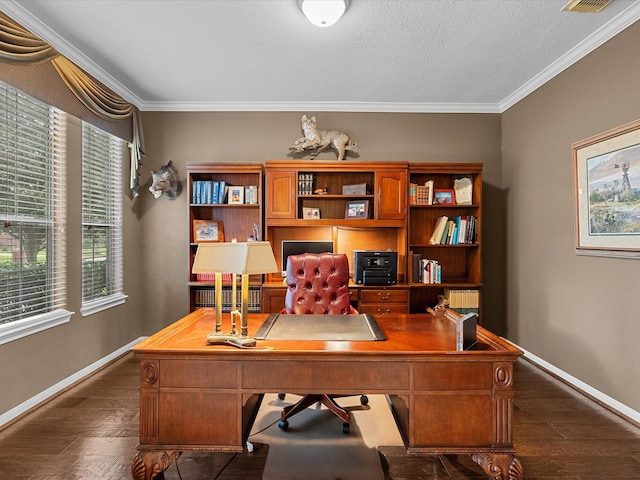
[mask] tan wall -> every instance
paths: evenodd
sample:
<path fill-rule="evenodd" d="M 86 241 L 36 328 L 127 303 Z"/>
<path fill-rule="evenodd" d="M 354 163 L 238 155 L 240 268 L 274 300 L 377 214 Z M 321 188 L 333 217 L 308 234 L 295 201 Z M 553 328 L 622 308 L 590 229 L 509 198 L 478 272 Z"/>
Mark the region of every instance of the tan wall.
<path fill-rule="evenodd" d="M 507 299 L 508 337 L 529 351 L 635 410 L 640 412 L 640 350 L 638 346 L 640 327 L 637 296 L 640 289 L 640 260 L 601 258 L 575 255 L 573 177 L 571 150 L 572 143 L 640 118 L 640 65 L 638 54 L 640 46 L 640 24 L 635 24 L 554 79 L 503 114 L 503 185 L 507 199 Z"/>
<path fill-rule="evenodd" d="M 337 113 L 323 112 L 316 114 L 320 128 L 347 131 L 358 141 L 360 159 L 381 161 L 388 160 L 439 162 L 484 162 L 484 219 L 483 226 L 485 281 L 484 311 L 487 325 L 498 331 L 503 330 L 503 250 L 500 179 L 500 116 L 496 114 L 417 114 Z M 274 113 L 197 113 L 143 112 L 147 155 L 144 160 L 143 188 L 147 189 L 150 183 L 150 172 L 172 159 L 184 180 L 187 162 L 263 162 L 268 159 L 286 159 L 289 146 L 301 135 L 300 126 L 301 112 Z M 185 193 L 173 201 L 157 200 L 147 193 L 142 200 L 141 210 L 144 284 L 144 333 L 152 333 L 183 316 L 188 308 L 186 281 L 188 277 L 187 222 L 187 197 Z M 334 151 L 320 154 L 320 159 L 336 159 Z"/>
<path fill-rule="evenodd" d="M 75 312 L 68 323 L 0 346 L 0 383 L 3 387 L 0 397 L 0 412 L 6 412 L 95 362 L 99 361 L 141 336 L 141 303 L 142 295 L 139 226 L 137 219 L 138 202 L 124 196 L 124 292 L 129 296 L 125 304 L 85 317 L 80 316 L 81 295 L 81 122 L 71 118 L 67 134 L 69 164 L 67 184 L 68 192 L 67 258 L 68 292 L 68 310 Z M 128 192 L 129 168 L 125 168 L 123 174 L 123 192 Z"/>

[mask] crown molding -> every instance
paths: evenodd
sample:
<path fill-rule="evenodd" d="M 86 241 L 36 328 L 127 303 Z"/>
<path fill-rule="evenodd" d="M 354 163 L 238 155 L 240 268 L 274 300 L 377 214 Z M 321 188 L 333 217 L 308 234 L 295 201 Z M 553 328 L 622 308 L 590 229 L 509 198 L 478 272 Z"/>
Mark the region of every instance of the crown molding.
<path fill-rule="evenodd" d="M 534 91 L 571 66 L 586 56 L 597 48 L 640 19 L 640 3 L 636 2 L 611 20 L 596 31 L 585 40 L 576 46 L 503 100 L 499 106 L 500 112 L 504 112 Z"/>
<path fill-rule="evenodd" d="M 366 102 L 310 102 L 143 102 L 139 108 L 143 111 L 216 111 L 220 112 L 229 111 L 301 111 L 346 112 L 397 113 L 500 113 L 498 104 L 473 104 L 437 103 Z"/>
<path fill-rule="evenodd" d="M 139 108 L 143 101 L 129 89 L 114 78 L 102 68 L 50 28 L 13 0 L 0 0 L 0 10 L 1 10 L 24 27 L 51 45 L 60 53 L 83 69 L 97 80 L 132 104 Z"/>
<path fill-rule="evenodd" d="M 13 0 L 0 0 L 0 9 L 57 49 L 62 54 L 82 68 L 96 79 L 143 111 L 283 111 L 325 111 L 348 112 L 405 113 L 502 113 L 635 22 L 640 18 L 640 2 L 633 4 L 545 69 L 498 103 L 471 103 L 467 104 L 449 103 L 359 102 L 145 102 L 93 61 Z"/>

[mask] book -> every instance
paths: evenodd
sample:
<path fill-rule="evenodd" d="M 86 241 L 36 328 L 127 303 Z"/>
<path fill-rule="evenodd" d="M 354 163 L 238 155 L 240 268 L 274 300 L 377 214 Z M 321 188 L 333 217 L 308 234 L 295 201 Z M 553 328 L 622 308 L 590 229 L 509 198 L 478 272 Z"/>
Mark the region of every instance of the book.
<path fill-rule="evenodd" d="M 220 181 L 219 183 L 218 192 L 216 196 L 216 201 L 215 203 L 219 204 L 223 204 L 224 202 L 224 198 L 226 186 L 226 182 L 224 181 Z"/>
<path fill-rule="evenodd" d="M 430 244 L 435 245 L 440 244 L 441 239 L 446 225 L 448 221 L 448 216 L 442 216 L 437 219 L 435 224 L 433 233 L 429 241 Z"/>

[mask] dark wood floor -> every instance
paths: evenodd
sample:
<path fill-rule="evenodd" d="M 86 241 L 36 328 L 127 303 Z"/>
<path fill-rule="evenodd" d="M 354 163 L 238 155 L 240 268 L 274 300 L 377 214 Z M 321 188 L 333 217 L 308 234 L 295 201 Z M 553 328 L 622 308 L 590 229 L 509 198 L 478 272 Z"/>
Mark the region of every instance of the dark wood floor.
<path fill-rule="evenodd" d="M 128 354 L 92 377 L 0 432 L 0 479 L 27 480 L 122 480 L 131 478 L 130 465 L 138 440 L 138 366 L 133 356 Z M 567 480 L 640 479 L 640 429 L 616 416 L 525 361 L 520 359 L 516 367 L 516 387 L 514 417 L 514 444 L 523 465 L 525 480 Z M 266 445 L 258 448 L 252 453 L 185 454 L 165 472 L 165 480 L 235 480 L 260 479 L 268 450 Z M 457 480 L 483 478 L 483 471 L 466 456 L 407 456 L 400 447 L 387 447 L 380 450 L 387 480 L 418 480 L 445 478 Z"/>

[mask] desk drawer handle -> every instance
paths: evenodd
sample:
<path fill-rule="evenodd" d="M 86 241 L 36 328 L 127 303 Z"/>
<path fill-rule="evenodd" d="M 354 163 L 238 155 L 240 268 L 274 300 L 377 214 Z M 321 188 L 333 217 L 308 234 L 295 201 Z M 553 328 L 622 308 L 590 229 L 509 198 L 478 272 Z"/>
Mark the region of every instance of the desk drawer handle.
<path fill-rule="evenodd" d="M 389 299 L 391 294 L 388 292 L 383 296 L 381 292 L 378 292 L 378 296 L 383 300 L 387 300 Z"/>
<path fill-rule="evenodd" d="M 387 308 L 386 311 L 381 310 L 383 309 L 378 308 L 378 313 L 382 315 L 388 314 L 390 313 L 390 309 Z"/>

